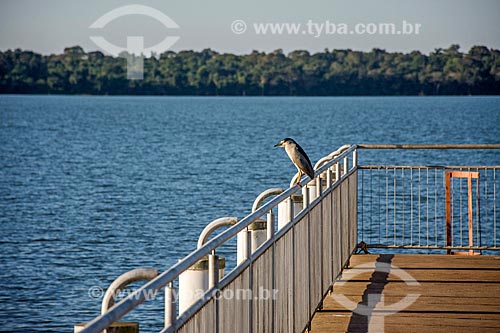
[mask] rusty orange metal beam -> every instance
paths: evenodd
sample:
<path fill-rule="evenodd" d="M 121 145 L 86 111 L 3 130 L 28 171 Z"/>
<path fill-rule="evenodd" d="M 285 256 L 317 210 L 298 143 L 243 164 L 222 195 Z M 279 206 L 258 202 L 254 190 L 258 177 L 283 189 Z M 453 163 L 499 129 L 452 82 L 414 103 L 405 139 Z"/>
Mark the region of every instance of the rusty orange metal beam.
<path fill-rule="evenodd" d="M 460 171 L 448 171 L 448 173 L 450 173 L 452 178 L 475 178 L 473 179 L 479 178 L 479 172 Z"/>
<path fill-rule="evenodd" d="M 445 175 L 446 206 L 446 246 L 452 246 L 452 227 L 451 204 L 451 178 L 466 178 L 468 186 L 468 230 L 469 246 L 473 246 L 473 211 L 472 188 L 472 179 L 477 179 L 477 185 L 479 189 L 479 172 L 461 171 L 447 171 Z M 467 252 L 452 252 L 451 249 L 447 249 L 447 254 L 457 254 L 461 255 L 465 254 L 472 255 L 476 255 L 479 254 L 471 250 Z M 480 223 L 479 221 L 476 223 Z"/>

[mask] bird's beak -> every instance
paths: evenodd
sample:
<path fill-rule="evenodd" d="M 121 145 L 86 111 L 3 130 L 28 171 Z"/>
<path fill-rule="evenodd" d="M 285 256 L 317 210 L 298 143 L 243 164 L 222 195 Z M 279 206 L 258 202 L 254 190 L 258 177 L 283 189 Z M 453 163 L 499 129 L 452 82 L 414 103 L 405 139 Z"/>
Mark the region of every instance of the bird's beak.
<path fill-rule="evenodd" d="M 282 142 L 280 142 L 276 144 L 275 143 L 274 147 L 281 147 L 282 146 Z"/>

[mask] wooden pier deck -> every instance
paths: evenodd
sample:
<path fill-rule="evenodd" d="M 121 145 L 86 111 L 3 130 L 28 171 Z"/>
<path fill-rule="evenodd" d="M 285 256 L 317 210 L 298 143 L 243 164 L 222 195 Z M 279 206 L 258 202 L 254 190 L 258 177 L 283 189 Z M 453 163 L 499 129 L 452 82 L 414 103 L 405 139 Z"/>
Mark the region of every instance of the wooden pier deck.
<path fill-rule="evenodd" d="M 345 270 L 341 278 L 335 283 L 332 294 L 325 297 L 322 310 L 315 312 L 310 331 L 316 333 L 349 332 L 447 332 L 500 332 L 500 256 L 467 256 L 433 255 L 391 254 L 379 255 L 352 255 L 349 268 Z M 401 301 L 409 294 L 420 295 L 399 312 L 391 312 L 390 305 Z M 399 267 L 402 271 L 395 269 L 384 271 L 388 264 Z M 342 295 L 352 301 L 350 306 L 345 299 L 338 298 Z M 370 319 L 366 316 L 358 313 L 363 311 L 371 315 Z M 356 307 L 354 312 L 344 306 Z M 404 272 L 408 273 L 411 277 L 405 276 Z"/>

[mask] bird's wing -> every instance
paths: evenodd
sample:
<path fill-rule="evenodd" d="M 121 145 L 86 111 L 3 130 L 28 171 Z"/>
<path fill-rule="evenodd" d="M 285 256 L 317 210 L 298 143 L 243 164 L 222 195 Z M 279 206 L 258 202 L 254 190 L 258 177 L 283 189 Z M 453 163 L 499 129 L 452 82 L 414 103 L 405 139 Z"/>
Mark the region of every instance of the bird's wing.
<path fill-rule="evenodd" d="M 314 170 L 308 156 L 305 152 L 300 145 L 296 144 L 296 148 L 299 152 L 298 156 L 301 156 L 300 161 L 294 161 L 295 163 L 299 165 L 308 176 L 312 179 L 314 178 Z"/>

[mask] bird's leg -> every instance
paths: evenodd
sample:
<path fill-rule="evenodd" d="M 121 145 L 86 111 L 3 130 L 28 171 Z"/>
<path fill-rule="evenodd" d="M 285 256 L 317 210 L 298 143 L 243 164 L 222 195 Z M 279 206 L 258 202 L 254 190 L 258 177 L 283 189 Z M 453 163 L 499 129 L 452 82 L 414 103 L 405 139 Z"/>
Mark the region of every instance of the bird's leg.
<path fill-rule="evenodd" d="M 302 170 L 299 170 L 296 182 L 295 184 L 300 186 L 300 183 L 299 185 L 302 175 L 303 175 Z"/>

